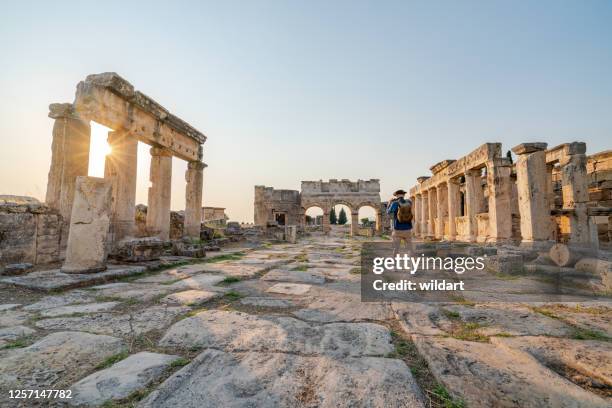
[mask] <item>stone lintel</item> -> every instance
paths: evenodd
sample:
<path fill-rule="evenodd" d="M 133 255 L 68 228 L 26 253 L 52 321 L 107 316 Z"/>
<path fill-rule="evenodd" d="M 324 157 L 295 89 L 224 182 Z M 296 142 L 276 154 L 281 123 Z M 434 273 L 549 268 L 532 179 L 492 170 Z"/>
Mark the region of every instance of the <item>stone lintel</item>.
<path fill-rule="evenodd" d="M 77 89 L 77 93 L 87 91 L 87 85 L 105 88 L 149 114 L 179 133 L 187 136 L 197 141 L 201 144 L 206 141 L 206 136 L 181 119 L 171 113 L 160 104 L 150 97 L 139 91 L 135 90 L 133 85 L 116 73 L 112 72 L 104 72 L 106 73 L 88 75 L 84 81 L 80 83 Z"/>
<path fill-rule="evenodd" d="M 447 159 L 434 164 L 430 169 L 433 175 L 438 173 L 447 167 L 454 162 L 456 161 L 452 159 Z"/>
<path fill-rule="evenodd" d="M 417 178 L 418 183 L 422 183 L 426 180 L 430 178 L 429 176 L 421 176 Z"/>
<path fill-rule="evenodd" d="M 538 151 L 546 150 L 547 146 L 547 143 L 541 142 L 531 142 L 527 143 L 522 143 L 516 146 L 511 149 L 514 153 L 519 155 L 531 153 Z"/>

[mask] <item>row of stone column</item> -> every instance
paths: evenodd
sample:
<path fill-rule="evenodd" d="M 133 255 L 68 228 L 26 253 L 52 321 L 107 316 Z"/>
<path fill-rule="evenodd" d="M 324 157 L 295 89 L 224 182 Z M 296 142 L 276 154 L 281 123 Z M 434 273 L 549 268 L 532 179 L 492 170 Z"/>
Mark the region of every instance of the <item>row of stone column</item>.
<path fill-rule="evenodd" d="M 481 210 L 480 169 L 470 169 L 463 174 L 465 181 L 464 204 L 466 228 L 466 236 L 458 237 L 455 221 L 459 214 L 460 196 L 458 178 L 452 178 L 419 192 L 413 197 L 416 234 L 420 237 L 453 240 L 460 238 L 472 242 L 477 241 L 477 221 L 476 216 Z M 518 203 L 522 244 L 526 246 L 537 246 L 541 243 L 546 245 L 552 238 L 552 222 L 551 211 L 553 204 L 552 165 L 546 162 L 546 143 L 525 143 L 512 148 L 517 157 L 516 168 Z M 588 215 L 587 211 L 588 191 L 588 183 L 586 165 L 586 147 L 584 143 L 571 143 L 560 162 L 562 181 L 563 208 L 569 218 L 571 243 L 582 245 L 589 244 Z M 488 209 L 489 225 L 487 242 L 505 242 L 512 238 L 512 197 L 511 164 L 506 158 L 496 158 L 487 163 Z M 448 231 L 444 230 L 444 220 L 448 220 Z"/>
<path fill-rule="evenodd" d="M 431 238 L 453 240 L 460 238 L 474 243 L 477 239 L 478 231 L 476 215 L 481 211 L 482 193 L 480 185 L 481 169 L 469 169 L 462 175 L 465 179 L 464 202 L 464 208 L 466 228 L 464 236 L 458 237 L 456 223 L 461 203 L 459 176 L 447 180 L 427 189 L 422 191 L 413 198 L 415 205 L 415 217 L 418 235 L 425 238 Z M 497 159 L 486 164 L 487 172 L 487 182 L 489 186 L 489 232 L 488 241 L 499 242 L 506 241 L 511 238 L 512 231 L 510 201 L 512 191 L 510 178 L 511 172 L 510 163 L 505 159 Z M 448 230 L 444 229 L 446 221 L 448 225 Z"/>
<path fill-rule="evenodd" d="M 58 209 L 65 221 L 69 222 L 73 201 L 76 176 L 87 176 L 90 144 L 90 125 L 74 114 L 71 104 L 51 104 L 49 116 L 55 120 L 53 132 L 52 157 L 47 189 L 46 202 L 50 207 Z M 109 132 L 108 142 L 112 150 L 106 158 L 104 177 L 113 180 L 111 210 L 111 240 L 118 241 L 132 235 L 135 230 L 135 206 L 137 170 L 137 155 L 138 139 L 123 131 Z M 150 234 L 164 240 L 169 239 L 172 166 L 172 154 L 170 150 L 153 146 L 150 150 L 151 155 L 150 176 L 151 186 L 148 191 L 147 230 Z M 186 173 L 186 205 L 184 221 L 184 236 L 199 238 L 201 221 L 203 178 L 203 170 L 206 166 L 202 161 L 190 161 Z"/>

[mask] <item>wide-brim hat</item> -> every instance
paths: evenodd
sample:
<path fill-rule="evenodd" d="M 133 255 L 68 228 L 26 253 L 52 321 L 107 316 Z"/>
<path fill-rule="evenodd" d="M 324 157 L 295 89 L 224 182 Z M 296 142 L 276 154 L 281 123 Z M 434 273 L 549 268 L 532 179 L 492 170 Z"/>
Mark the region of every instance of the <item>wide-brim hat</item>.
<path fill-rule="evenodd" d="M 393 193 L 394 196 L 403 195 L 407 194 L 407 192 L 401 189 L 398 190 Z"/>

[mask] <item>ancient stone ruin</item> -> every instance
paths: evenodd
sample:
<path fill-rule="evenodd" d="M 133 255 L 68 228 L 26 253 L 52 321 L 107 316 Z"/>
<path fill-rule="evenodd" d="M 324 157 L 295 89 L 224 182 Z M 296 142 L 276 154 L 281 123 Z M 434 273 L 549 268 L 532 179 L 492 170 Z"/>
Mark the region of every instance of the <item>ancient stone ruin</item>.
<path fill-rule="evenodd" d="M 420 238 L 471 242 L 513 243 L 537 249 L 549 247 L 557 241 L 580 247 L 609 248 L 611 230 L 612 152 L 608 151 L 586 157 L 586 143 L 574 142 L 547 149 L 547 143 L 523 143 L 511 149 L 518 156 L 515 164 L 508 155 L 503 156 L 501 143 L 487 143 L 457 160 L 444 160 L 431 167 L 432 176 L 418 177 L 418 184 L 409 190 L 415 206 L 415 235 Z"/>
<path fill-rule="evenodd" d="M 200 239 L 202 217 L 203 170 L 207 166 L 202 161 L 204 135 L 141 92 L 115 72 L 90 75 L 78 84 L 74 103 L 55 103 L 50 105 L 49 117 L 54 119 L 51 164 L 48 176 L 46 199 L 44 204 L 12 196 L 4 197 L 0 214 L 1 231 L 6 237 L 0 245 L 0 266 L 20 262 L 35 264 L 53 263 L 67 258 L 63 269 L 70 272 L 101 270 L 109 251 L 122 252 L 121 246 L 135 244 L 129 242 L 132 238 L 155 237 L 162 241 L 169 241 L 172 228 L 170 206 L 171 192 L 172 156 L 188 161 L 186 175 L 186 209 L 181 213 L 180 237 Z M 150 182 L 145 230 L 137 229 L 136 189 L 137 145 L 139 141 L 150 145 Z M 91 126 L 89 121 L 95 121 L 113 130 L 107 135 L 112 151 L 106 158 L 103 181 L 88 177 Z M 106 185 L 110 188 L 109 200 L 93 199 L 87 186 Z M 93 235 L 82 220 L 93 218 L 98 225 Z M 99 223 L 99 214 L 108 215 L 108 226 Z M 97 241 L 90 247 L 82 246 L 85 235 L 91 241 Z M 141 245 L 150 246 L 147 242 L 140 240 Z"/>
<path fill-rule="evenodd" d="M 356 235 L 359 224 L 358 212 L 361 207 L 368 206 L 373 208 L 376 212 L 376 232 L 381 233 L 383 229 L 383 216 L 385 209 L 380 197 L 380 184 L 378 179 L 352 181 L 345 179 L 341 180 L 331 179 L 327 181 L 301 181 L 301 191 L 293 190 L 278 190 L 271 187 L 255 186 L 255 224 L 264 228 L 289 225 L 304 227 L 305 223 L 305 212 L 312 207 L 318 207 L 323 210 L 322 225 L 325 232 L 330 230 L 330 211 L 335 205 L 342 204 L 350 209 L 351 235 Z"/>

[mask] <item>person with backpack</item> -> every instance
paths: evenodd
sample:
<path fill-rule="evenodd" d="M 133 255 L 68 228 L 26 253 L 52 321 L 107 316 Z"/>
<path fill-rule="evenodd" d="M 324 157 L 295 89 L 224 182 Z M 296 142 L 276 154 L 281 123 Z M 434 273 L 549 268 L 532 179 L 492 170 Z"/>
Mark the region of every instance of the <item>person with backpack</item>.
<path fill-rule="evenodd" d="M 413 219 L 412 204 L 411 199 L 405 199 L 406 191 L 400 189 L 393 194 L 394 198 L 389 201 L 387 212 L 391 217 L 393 224 L 392 238 L 393 242 L 393 256 L 395 257 L 399 252 L 401 241 L 403 240 L 406 248 L 412 257 L 412 223 Z"/>

